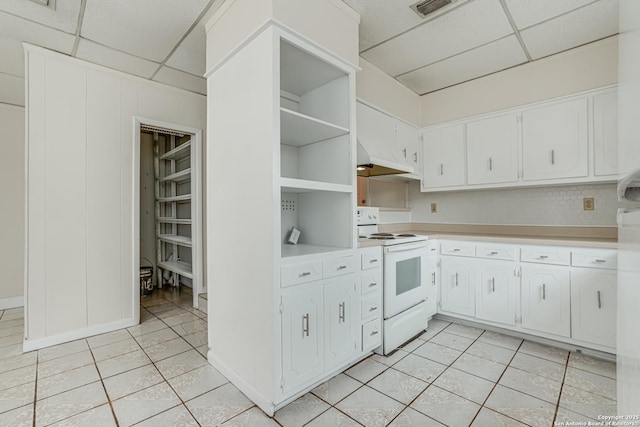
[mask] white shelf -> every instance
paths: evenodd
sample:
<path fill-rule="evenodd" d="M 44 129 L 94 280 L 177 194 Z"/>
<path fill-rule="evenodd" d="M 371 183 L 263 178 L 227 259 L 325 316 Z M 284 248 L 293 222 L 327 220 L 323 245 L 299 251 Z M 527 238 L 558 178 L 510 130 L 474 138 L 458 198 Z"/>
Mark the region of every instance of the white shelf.
<path fill-rule="evenodd" d="M 175 218 L 165 217 L 161 217 L 156 220 L 161 223 L 175 224 L 184 225 L 188 225 L 192 224 L 192 220 L 190 219 Z"/>
<path fill-rule="evenodd" d="M 191 237 L 178 235 L 162 234 L 157 237 L 162 241 L 175 244 L 182 246 L 189 247 L 193 246 L 192 245 L 192 241 Z"/>
<path fill-rule="evenodd" d="M 285 144 L 295 146 L 302 146 L 348 134 L 350 129 L 339 126 L 284 108 L 280 108 L 281 130 L 281 141 Z"/>
<path fill-rule="evenodd" d="M 281 251 L 281 257 L 285 258 L 317 254 L 330 252 L 341 251 L 348 249 L 343 247 L 336 247 L 322 246 L 307 244 L 299 244 L 295 245 L 289 244 L 283 244 Z"/>
<path fill-rule="evenodd" d="M 187 202 L 191 200 L 191 194 L 184 194 L 186 195 L 181 195 L 170 197 L 160 197 L 157 199 L 159 203 L 178 202 Z"/>
<path fill-rule="evenodd" d="M 165 261 L 157 263 L 159 267 L 165 270 L 168 270 L 181 275 L 188 278 L 192 278 L 192 265 L 181 261 Z"/>
<path fill-rule="evenodd" d="M 188 141 L 160 156 L 160 160 L 178 160 L 186 157 L 190 155 L 191 141 Z"/>
<path fill-rule="evenodd" d="M 302 193 L 316 191 L 327 191 L 334 192 L 353 193 L 353 186 L 323 182 L 281 177 L 281 191 L 289 193 Z"/>
<path fill-rule="evenodd" d="M 168 182 L 166 181 L 175 182 L 182 182 L 187 181 L 191 179 L 191 168 L 187 168 L 178 172 L 176 172 L 172 174 L 165 177 L 160 178 L 160 182 Z"/>

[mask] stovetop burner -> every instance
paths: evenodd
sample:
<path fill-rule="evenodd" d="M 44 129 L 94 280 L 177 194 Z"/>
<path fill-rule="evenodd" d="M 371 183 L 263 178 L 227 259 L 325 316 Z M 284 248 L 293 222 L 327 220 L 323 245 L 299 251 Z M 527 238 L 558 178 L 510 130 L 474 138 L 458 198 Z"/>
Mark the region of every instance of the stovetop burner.
<path fill-rule="evenodd" d="M 372 233 L 371 236 L 389 237 L 393 237 L 395 235 L 391 233 Z"/>
<path fill-rule="evenodd" d="M 388 234 L 390 235 L 383 235 L 385 236 L 379 235 L 372 235 L 368 237 L 368 239 L 379 240 L 387 240 L 396 239 L 396 237 L 392 235 Z"/>

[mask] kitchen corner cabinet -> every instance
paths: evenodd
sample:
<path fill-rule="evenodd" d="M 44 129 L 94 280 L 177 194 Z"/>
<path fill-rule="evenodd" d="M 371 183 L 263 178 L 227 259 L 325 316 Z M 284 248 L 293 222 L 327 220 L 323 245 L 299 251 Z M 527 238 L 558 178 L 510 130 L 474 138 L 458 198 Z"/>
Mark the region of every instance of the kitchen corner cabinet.
<path fill-rule="evenodd" d="M 582 98 L 522 111 L 523 141 L 523 179 L 527 181 L 588 177 L 588 102 L 586 98 Z"/>
<path fill-rule="evenodd" d="M 462 186 L 465 184 L 465 129 L 463 124 L 449 126 L 430 130 L 423 132 L 423 160 L 422 164 L 423 168 L 421 187 L 424 192 L 434 188 L 438 188 Z"/>
<path fill-rule="evenodd" d="M 516 113 L 502 116 L 469 122 L 466 127 L 467 138 L 467 148 L 466 153 L 468 180 L 468 184 L 486 184 L 509 183 L 518 182 L 519 132 L 519 119 Z"/>
<path fill-rule="evenodd" d="M 617 297 L 616 288 L 617 276 L 615 271 L 595 271 L 591 269 L 576 268 L 572 270 L 571 285 L 571 319 L 572 337 L 578 340 L 610 347 L 616 347 L 616 335 Z"/>
<path fill-rule="evenodd" d="M 516 303 L 518 292 L 518 285 L 513 262 L 505 261 L 478 260 L 477 267 L 478 269 L 476 285 L 476 317 L 480 319 L 508 325 L 515 325 L 516 318 Z"/>
<path fill-rule="evenodd" d="M 568 268 L 545 266 L 526 265 L 522 267 L 522 328 L 543 332 L 563 337 L 571 337 L 571 310 L 570 273 Z"/>
<path fill-rule="evenodd" d="M 457 257 L 443 256 L 441 260 L 441 311 L 468 316 L 475 317 L 475 271 L 474 260 Z"/>

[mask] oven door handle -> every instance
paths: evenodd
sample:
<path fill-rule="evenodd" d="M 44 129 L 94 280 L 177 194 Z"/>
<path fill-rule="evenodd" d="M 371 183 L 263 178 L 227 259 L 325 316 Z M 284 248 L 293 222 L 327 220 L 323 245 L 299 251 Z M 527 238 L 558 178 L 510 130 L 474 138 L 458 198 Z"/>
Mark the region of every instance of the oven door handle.
<path fill-rule="evenodd" d="M 427 248 L 427 241 L 419 241 L 421 242 L 409 243 L 405 243 L 384 247 L 384 253 L 398 252 L 412 250 L 422 248 Z"/>

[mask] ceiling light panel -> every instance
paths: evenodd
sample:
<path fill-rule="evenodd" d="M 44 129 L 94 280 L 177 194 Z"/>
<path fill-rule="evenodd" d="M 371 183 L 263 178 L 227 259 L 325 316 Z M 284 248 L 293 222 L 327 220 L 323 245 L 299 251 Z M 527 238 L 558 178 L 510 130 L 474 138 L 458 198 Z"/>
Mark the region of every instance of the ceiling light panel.
<path fill-rule="evenodd" d="M 450 5 L 431 14 L 426 18 L 419 17 L 410 7 L 417 0 L 344 0 L 345 3 L 358 12 L 361 16 L 361 21 L 359 29 L 359 33 L 360 51 L 365 50 L 401 33 L 409 29 L 424 23 L 468 1 L 469 0 L 459 0 L 455 1 Z"/>
<path fill-rule="evenodd" d="M 50 27 L 70 33 L 75 34 L 77 27 L 81 4 L 81 0 L 55 0 L 55 8 L 44 6 L 33 1 L 19 0 L 0 0 L 0 11 L 4 11 Z"/>
<path fill-rule="evenodd" d="M 518 29 L 523 29 L 541 22 L 563 14 L 593 2 L 595 0 L 505 0 L 506 5 L 514 20 Z"/>
<path fill-rule="evenodd" d="M 141 77 L 150 78 L 158 68 L 160 64 L 149 61 L 105 47 L 84 39 L 81 39 L 78 46 L 76 57 L 94 63 Z"/>
<path fill-rule="evenodd" d="M 412 72 L 398 77 L 399 81 L 420 95 L 470 80 L 527 62 L 527 59 L 516 37 L 511 36 L 488 44 Z"/>
<path fill-rule="evenodd" d="M 557 53 L 613 35 L 618 32 L 618 0 L 601 0 L 593 4 L 527 29 L 521 32 L 522 39 L 534 60 Z"/>
<path fill-rule="evenodd" d="M 468 3 L 442 16 L 361 54 L 365 59 L 392 76 L 396 76 L 433 63 L 511 34 L 513 31 L 499 0 L 477 0 Z"/>
<path fill-rule="evenodd" d="M 163 61 L 173 48 L 181 39 L 210 1 L 207 0 L 192 0 L 186 1 L 164 0 L 112 0 L 108 1 L 98 0 L 87 0 L 81 35 L 86 38 L 127 53 L 157 62 Z"/>

